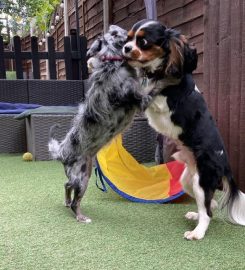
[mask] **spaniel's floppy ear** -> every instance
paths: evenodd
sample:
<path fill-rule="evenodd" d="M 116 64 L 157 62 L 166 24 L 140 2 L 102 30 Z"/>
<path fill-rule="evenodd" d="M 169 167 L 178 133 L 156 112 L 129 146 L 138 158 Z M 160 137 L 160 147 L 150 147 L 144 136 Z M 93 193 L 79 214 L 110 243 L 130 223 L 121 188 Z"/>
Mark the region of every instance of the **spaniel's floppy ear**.
<path fill-rule="evenodd" d="M 101 37 L 100 37 L 96 39 L 92 44 L 90 48 L 87 52 L 87 59 L 89 59 L 91 57 L 95 56 L 101 49 L 102 45 L 102 41 Z"/>
<path fill-rule="evenodd" d="M 168 49 L 169 53 L 168 60 L 166 65 L 165 74 L 170 75 L 174 77 L 180 77 L 185 73 L 190 73 L 197 68 L 197 54 L 196 49 L 191 48 L 189 45 L 187 40 L 185 36 L 180 34 L 180 33 L 172 29 L 167 29 L 166 32 L 166 37 L 168 41 Z"/>
<path fill-rule="evenodd" d="M 166 48 L 165 47 L 166 54 L 168 57 L 167 64 L 166 62 L 165 74 L 168 75 L 175 77 L 181 77 L 183 72 L 184 60 L 184 43 L 185 39 L 184 36 L 180 35 L 176 30 L 170 29 L 166 29 L 165 34 L 167 41 L 165 44 Z"/>

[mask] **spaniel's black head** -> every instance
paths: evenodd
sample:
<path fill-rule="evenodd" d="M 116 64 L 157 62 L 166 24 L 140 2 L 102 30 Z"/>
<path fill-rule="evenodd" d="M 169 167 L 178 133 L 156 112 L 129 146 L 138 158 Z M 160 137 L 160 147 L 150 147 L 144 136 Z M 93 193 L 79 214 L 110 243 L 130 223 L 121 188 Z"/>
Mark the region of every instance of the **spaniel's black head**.
<path fill-rule="evenodd" d="M 163 67 L 164 72 L 163 76 L 181 77 L 185 73 L 190 73 L 197 68 L 197 56 L 196 49 L 191 48 L 188 43 L 186 37 L 175 30 L 167 28 L 158 21 L 148 20 L 142 20 L 134 25 L 128 33 L 128 39 L 123 48 L 123 53 L 129 64 L 136 67 L 143 67 L 153 71 Z"/>

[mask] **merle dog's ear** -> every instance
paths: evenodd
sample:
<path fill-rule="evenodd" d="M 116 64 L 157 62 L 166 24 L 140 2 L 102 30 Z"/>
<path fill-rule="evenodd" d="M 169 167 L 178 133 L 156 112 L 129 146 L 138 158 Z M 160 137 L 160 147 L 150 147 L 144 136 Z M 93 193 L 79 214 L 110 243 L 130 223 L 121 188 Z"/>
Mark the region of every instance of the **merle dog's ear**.
<path fill-rule="evenodd" d="M 196 48 L 192 48 L 188 45 L 190 44 L 186 44 L 184 48 L 184 72 L 189 73 L 191 73 L 197 68 L 198 58 L 197 52 Z"/>
<path fill-rule="evenodd" d="M 101 50 L 102 44 L 102 40 L 99 36 L 99 38 L 95 40 L 92 44 L 90 48 L 87 52 L 87 59 L 89 59 L 89 58 L 94 56 Z"/>

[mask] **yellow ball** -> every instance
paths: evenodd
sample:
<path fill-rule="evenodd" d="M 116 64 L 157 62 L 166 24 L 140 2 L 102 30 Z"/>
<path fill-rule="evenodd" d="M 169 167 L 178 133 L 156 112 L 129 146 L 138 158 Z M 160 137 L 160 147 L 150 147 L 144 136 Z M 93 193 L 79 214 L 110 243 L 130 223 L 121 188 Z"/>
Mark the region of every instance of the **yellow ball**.
<path fill-rule="evenodd" d="M 33 159 L 33 155 L 29 152 L 27 152 L 23 154 L 23 160 L 26 161 L 32 161 Z"/>

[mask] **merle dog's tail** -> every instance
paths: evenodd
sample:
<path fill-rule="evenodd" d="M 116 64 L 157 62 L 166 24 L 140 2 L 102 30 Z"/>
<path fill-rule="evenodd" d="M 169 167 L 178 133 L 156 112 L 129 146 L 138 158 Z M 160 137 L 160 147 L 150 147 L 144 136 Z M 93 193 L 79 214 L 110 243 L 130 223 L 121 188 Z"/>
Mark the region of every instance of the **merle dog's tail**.
<path fill-rule="evenodd" d="M 223 190 L 224 194 L 221 199 L 221 207 L 225 212 L 230 222 L 236 224 L 245 226 L 245 194 L 237 188 L 237 187 L 232 175 L 228 174 L 223 180 Z"/>
<path fill-rule="evenodd" d="M 56 130 L 61 127 L 60 126 L 59 124 L 55 124 L 50 128 L 49 135 L 49 139 L 48 148 L 52 158 L 55 159 L 59 159 L 60 157 L 60 143 L 54 138 L 55 136 Z"/>

